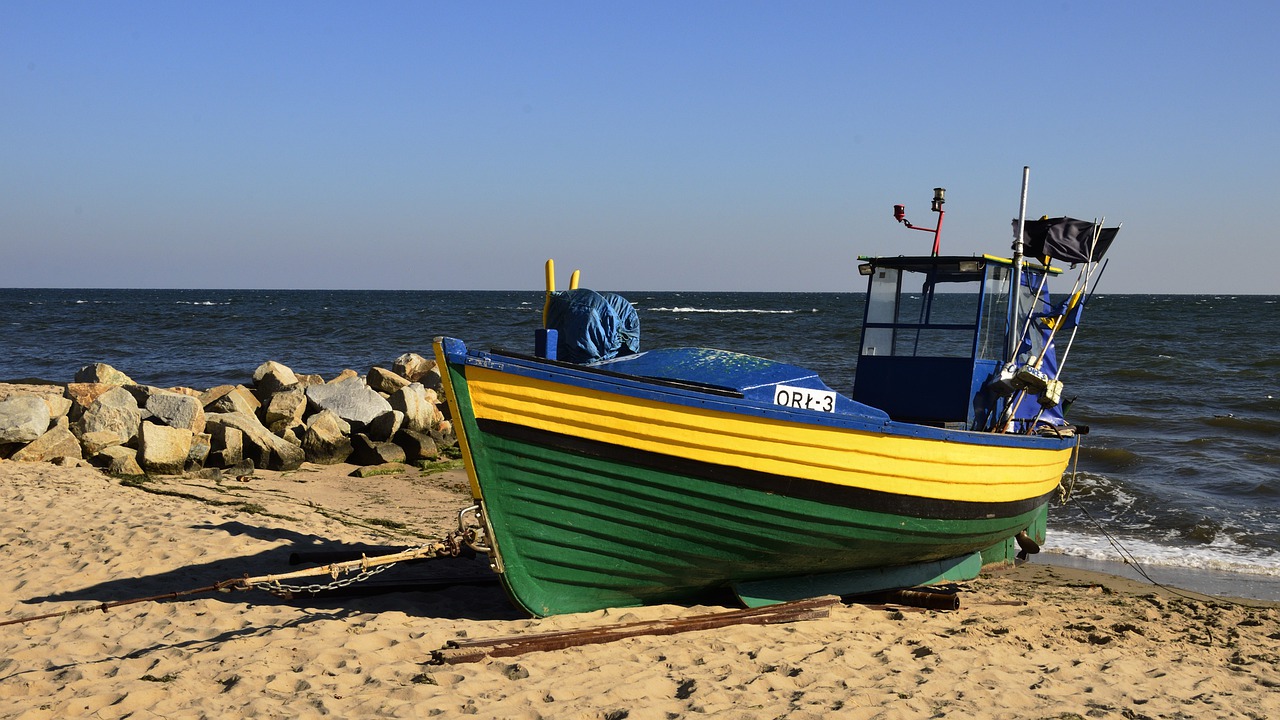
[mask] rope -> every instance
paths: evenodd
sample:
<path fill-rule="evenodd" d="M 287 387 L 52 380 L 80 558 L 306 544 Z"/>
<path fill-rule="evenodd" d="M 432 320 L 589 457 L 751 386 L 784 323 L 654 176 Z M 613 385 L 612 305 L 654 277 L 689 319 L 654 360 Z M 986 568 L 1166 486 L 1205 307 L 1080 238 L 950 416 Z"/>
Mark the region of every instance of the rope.
<path fill-rule="evenodd" d="M 1266 604 L 1253 604 L 1243 601 L 1190 591 L 1166 585 L 1154 579 L 1146 570 L 1133 554 L 1127 550 L 1119 540 L 1109 533 L 1101 523 L 1075 497 L 1068 497 L 1074 504 L 1106 539 L 1125 564 L 1133 568 L 1135 572 L 1154 586 L 1172 594 L 1186 599 L 1199 601 L 1210 600 L 1244 608 L 1257 609 L 1265 609 L 1271 606 Z"/>

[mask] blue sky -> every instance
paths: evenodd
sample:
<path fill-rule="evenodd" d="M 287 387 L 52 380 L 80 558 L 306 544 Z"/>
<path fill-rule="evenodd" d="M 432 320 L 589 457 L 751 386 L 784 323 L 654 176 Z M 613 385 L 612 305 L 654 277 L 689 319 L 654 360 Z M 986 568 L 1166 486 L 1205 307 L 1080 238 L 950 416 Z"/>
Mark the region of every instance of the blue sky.
<path fill-rule="evenodd" d="M 1274 43 L 1280 4 L 1147 2 L 873 3 L 849 2 L 217 2 L 8 2 L 0 5 L 0 287 L 540 289 L 544 259 L 584 270 L 584 285 L 604 290 L 861 290 L 857 255 L 927 253 L 932 237 L 894 224 L 891 205 L 903 202 L 913 223 L 932 227 L 932 187 L 948 188 L 942 251 L 1007 253 L 1024 164 L 1031 167 L 1029 213 L 1124 221 L 1101 290 L 1110 292 L 1279 293 L 1280 246 L 1271 227 L 1280 189 L 1280 54 Z"/>

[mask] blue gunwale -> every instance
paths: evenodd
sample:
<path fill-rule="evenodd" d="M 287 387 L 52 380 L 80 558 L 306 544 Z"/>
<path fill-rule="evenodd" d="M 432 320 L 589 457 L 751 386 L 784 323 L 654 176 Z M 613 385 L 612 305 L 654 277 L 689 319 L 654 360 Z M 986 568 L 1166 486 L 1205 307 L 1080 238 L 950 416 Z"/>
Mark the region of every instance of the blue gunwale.
<path fill-rule="evenodd" d="M 498 370 L 536 379 L 632 397 L 764 418 L 898 436 L 967 444 L 1051 450 L 1072 447 L 1075 439 L 949 429 L 894 421 L 880 411 L 850 400 L 849 403 L 868 410 L 869 414 L 833 413 L 787 407 L 741 397 L 727 397 L 710 389 L 693 388 L 669 381 L 634 376 L 603 369 L 529 357 L 498 350 L 489 351 L 469 350 L 461 340 L 443 338 L 445 354 L 452 362 Z"/>

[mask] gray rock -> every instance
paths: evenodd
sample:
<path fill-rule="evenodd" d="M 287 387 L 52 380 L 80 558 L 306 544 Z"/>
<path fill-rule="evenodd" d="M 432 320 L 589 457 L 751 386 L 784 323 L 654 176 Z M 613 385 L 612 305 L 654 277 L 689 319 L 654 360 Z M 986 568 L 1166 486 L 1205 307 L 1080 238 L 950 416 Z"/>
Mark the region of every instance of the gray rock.
<path fill-rule="evenodd" d="M 438 398 L 435 391 L 428 389 L 420 383 L 413 383 L 392 394 L 387 400 L 393 409 L 403 412 L 405 416 L 405 427 L 418 431 L 427 432 L 444 418 L 437 406 Z"/>
<path fill-rule="evenodd" d="M 316 414 L 309 418 L 302 440 L 302 447 L 308 461 L 319 464 L 335 464 L 345 462 L 354 450 L 349 436 L 350 426 L 335 413 L 327 410 Z"/>
<path fill-rule="evenodd" d="M 262 404 L 248 389 L 240 385 L 223 385 L 209 390 L 200 396 L 200 401 L 206 412 L 229 413 L 237 412 L 251 414 L 255 414 Z"/>
<path fill-rule="evenodd" d="M 200 433 L 204 432 L 206 422 L 204 410 L 198 398 L 185 395 L 167 392 L 152 394 L 146 401 L 146 409 L 151 413 L 153 418 L 170 427 L 189 430 L 193 433 Z"/>
<path fill-rule="evenodd" d="M 369 372 L 366 379 L 367 384 L 378 393 L 390 394 L 409 384 L 409 380 L 389 370 L 378 367 L 372 367 Z"/>
<path fill-rule="evenodd" d="M 67 427 L 60 425 L 54 427 L 12 455 L 11 460 L 25 462 L 49 462 L 60 458 L 81 459 L 82 455 L 80 443 Z"/>
<path fill-rule="evenodd" d="M 277 423 L 283 422 L 289 425 L 300 423 L 307 408 L 307 398 L 304 392 L 298 389 L 293 389 L 277 392 L 265 397 L 262 413 L 264 423 L 268 426 L 274 428 Z"/>
<path fill-rule="evenodd" d="M 200 468 L 190 470 L 189 475 L 200 479 L 209 480 L 219 484 L 223 479 L 223 473 L 221 469 L 217 468 Z"/>
<path fill-rule="evenodd" d="M 187 458 L 191 451 L 193 434 L 189 429 L 175 428 L 148 422 L 142 424 L 140 431 L 140 439 L 138 456 L 143 469 L 150 473 L 169 475 L 179 475 L 185 470 Z"/>
<path fill-rule="evenodd" d="M 366 434 L 375 441 L 390 441 L 403 425 L 405 414 L 400 411 L 392 409 L 374 419 L 366 428 Z"/>
<path fill-rule="evenodd" d="M 261 364 L 255 371 L 253 375 L 255 394 L 259 399 L 265 402 L 266 398 L 273 394 L 297 386 L 299 382 L 298 378 L 290 368 L 276 361 L 268 361 Z"/>
<path fill-rule="evenodd" d="M 299 388 L 303 389 L 307 386 L 326 383 L 323 377 L 317 374 L 297 374 Z"/>
<path fill-rule="evenodd" d="M 348 368 L 343 370 L 336 376 L 330 380 L 327 384 L 336 384 L 355 378 L 359 378 L 359 374 L 353 370 Z"/>
<path fill-rule="evenodd" d="M 83 413 L 102 394 L 116 386 L 104 383 L 67 383 L 64 392 L 64 396 L 71 401 L 72 405 L 68 414 L 72 421 L 79 420 Z"/>
<path fill-rule="evenodd" d="M 344 420 L 362 429 L 380 415 L 392 409 L 388 402 L 362 380 L 355 376 L 341 381 L 307 387 L 305 392 L 311 407 L 317 411 L 331 410 Z"/>
<path fill-rule="evenodd" d="M 14 395 L 0 402 L 0 444 L 21 443 L 29 443 L 42 436 L 50 427 L 51 416 L 48 404 L 40 397 L 34 394 L 23 393 Z"/>
<path fill-rule="evenodd" d="M 403 463 L 395 462 L 390 462 L 379 464 L 359 467 L 350 474 L 354 477 L 367 478 L 383 475 L 411 472 L 414 470 Z"/>
<path fill-rule="evenodd" d="M 306 431 L 306 427 L 301 421 L 282 421 L 274 424 L 269 428 L 273 434 L 281 438 L 287 442 L 295 446 L 301 447 L 303 438 Z"/>
<path fill-rule="evenodd" d="M 71 400 L 64 396 L 43 395 L 42 398 L 49 407 L 51 418 L 55 419 L 68 416 L 73 404 Z"/>
<path fill-rule="evenodd" d="M 433 438 L 427 433 L 405 428 L 395 436 L 394 442 L 405 451 L 407 461 L 412 462 L 420 460 L 436 460 L 439 455 L 439 450 Z"/>
<path fill-rule="evenodd" d="M 253 461 L 255 467 L 272 470 L 293 470 L 298 468 L 305 459 L 305 452 L 300 448 L 271 433 L 258 419 L 255 415 L 239 412 L 230 413 L 208 413 L 207 418 L 207 427 L 212 435 L 224 431 L 228 427 L 240 430 L 243 436 L 245 458 Z M 219 426 L 224 430 L 214 430 Z"/>
<path fill-rule="evenodd" d="M 435 360 L 425 358 L 417 353 L 406 353 L 395 359 L 392 365 L 392 371 L 412 382 L 418 382 L 437 369 Z"/>
<path fill-rule="evenodd" d="M 78 383 L 104 383 L 119 386 L 136 384 L 124 373 L 105 363 L 95 363 L 81 368 L 74 377 L 74 381 Z"/>
<path fill-rule="evenodd" d="M 121 385 L 134 397 L 135 401 L 139 407 L 145 409 L 148 399 L 154 394 L 164 392 L 160 388 L 149 386 L 133 384 Z"/>
<path fill-rule="evenodd" d="M 214 465 L 220 467 L 232 467 L 244 461 L 244 451 L 243 434 L 239 429 L 220 424 L 208 425 L 212 449 L 205 461 L 206 465 Z"/>
<path fill-rule="evenodd" d="M 355 433 L 351 438 L 353 449 L 352 455 L 348 458 L 349 462 L 359 465 L 377 465 L 385 463 L 402 463 L 406 461 L 407 457 L 404 449 L 392 442 L 381 442 L 373 440 L 363 433 Z"/>
<path fill-rule="evenodd" d="M 83 449 L 83 453 L 85 457 L 92 457 L 108 447 L 122 444 L 121 438 L 115 432 L 97 431 L 83 434 L 80 438 L 80 442 Z"/>
<path fill-rule="evenodd" d="M 453 429 L 452 421 L 444 420 L 433 427 L 430 433 L 437 446 L 442 449 L 451 447 L 457 444 L 457 439 Z"/>
<path fill-rule="evenodd" d="M 137 452 L 121 445 L 116 445 L 105 448 L 90 459 L 93 464 L 105 468 L 111 475 L 142 475 L 143 471 L 137 460 Z"/>
<path fill-rule="evenodd" d="M 210 433 L 195 433 L 192 438 L 191 448 L 188 454 L 185 466 L 186 470 L 191 470 L 203 468 L 206 463 L 211 452 L 212 443 Z"/>
<path fill-rule="evenodd" d="M 98 396 L 84 413 L 78 423 L 81 436 L 88 433 L 103 431 L 114 433 L 121 438 L 122 444 L 129 444 L 136 439 L 143 414 L 130 393 L 122 387 L 115 387 Z"/>

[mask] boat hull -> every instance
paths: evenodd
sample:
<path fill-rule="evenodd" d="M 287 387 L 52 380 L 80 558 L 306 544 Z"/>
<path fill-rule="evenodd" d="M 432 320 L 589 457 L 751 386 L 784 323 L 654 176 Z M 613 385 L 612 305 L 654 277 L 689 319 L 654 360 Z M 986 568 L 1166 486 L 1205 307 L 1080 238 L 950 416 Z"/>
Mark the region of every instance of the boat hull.
<path fill-rule="evenodd" d="M 466 352 L 458 342 L 437 341 L 437 354 L 475 496 L 482 506 L 497 571 L 514 602 L 535 616 L 673 601 L 743 582 L 816 576 L 866 568 L 890 568 L 965 556 L 1003 542 L 1035 523 L 1061 476 L 1071 450 L 1066 442 L 937 431 L 870 418 L 838 418 L 821 413 L 779 409 L 524 359 Z"/>

